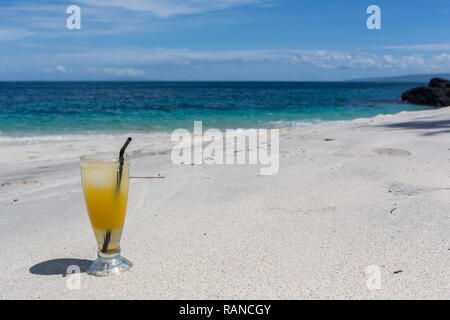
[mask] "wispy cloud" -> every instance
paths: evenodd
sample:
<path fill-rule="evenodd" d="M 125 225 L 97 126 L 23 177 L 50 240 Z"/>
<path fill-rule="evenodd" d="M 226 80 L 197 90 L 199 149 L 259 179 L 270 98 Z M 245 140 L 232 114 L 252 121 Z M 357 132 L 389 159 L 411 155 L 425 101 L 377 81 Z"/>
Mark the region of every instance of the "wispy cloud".
<path fill-rule="evenodd" d="M 259 4 L 265 1 L 261 0 L 166 0 L 164 1 L 158 0 L 79 0 L 77 1 L 91 6 L 114 7 L 118 7 L 133 11 L 143 11 L 148 12 L 156 16 L 163 18 L 180 15 L 195 14 L 212 11 L 222 10 L 245 5 L 252 4 Z"/>
<path fill-rule="evenodd" d="M 60 72 L 67 72 L 67 69 L 63 66 L 57 66 L 55 69 Z"/>
<path fill-rule="evenodd" d="M 163 32 L 169 30 L 178 30 L 186 27 L 187 22 L 181 19 L 176 22 L 157 19 L 149 19 L 149 14 L 162 18 L 221 10 L 251 4 L 259 5 L 269 4 L 268 0 L 186 0 L 182 1 L 176 0 L 159 1 L 153 0 L 130 0 L 126 1 L 118 0 L 79 0 L 75 2 L 80 5 L 82 10 L 83 28 L 81 32 L 77 32 L 77 36 L 88 38 L 92 36 L 97 36 L 126 33 L 150 33 Z M 20 4 L 2 7 L 2 17 L 0 21 L 0 41 L 16 41 L 33 35 L 38 39 L 47 39 L 67 37 L 68 33 L 66 26 L 67 15 L 66 10 L 67 4 L 51 5 L 45 2 L 36 3 Z M 197 25 L 203 21 L 209 24 L 217 23 L 217 16 L 214 21 L 203 18 L 189 22 L 188 26 Z M 21 25 L 20 29 L 8 29 L 12 25 Z"/>
<path fill-rule="evenodd" d="M 450 43 L 445 43 L 441 44 L 421 44 L 409 45 L 405 45 L 387 46 L 381 48 L 383 49 L 404 50 L 407 51 L 435 51 L 450 50 Z"/>
<path fill-rule="evenodd" d="M 21 40 L 25 38 L 33 35 L 35 33 L 30 31 L 21 29 L 0 29 L 0 41 L 12 41 Z"/>
<path fill-rule="evenodd" d="M 64 61 L 88 62 L 99 61 L 106 64 L 122 65 L 131 64 L 142 66 L 169 63 L 181 65 L 242 64 L 286 64 L 313 67 L 323 69 L 392 69 L 405 70 L 413 68 L 420 68 L 426 71 L 449 69 L 449 54 L 444 53 L 437 55 L 427 55 L 417 54 L 397 56 L 372 54 L 373 53 L 331 51 L 319 50 L 204 50 L 157 48 L 140 48 L 136 47 L 131 49 L 106 49 L 60 53 L 54 58 Z"/>
<path fill-rule="evenodd" d="M 91 67 L 86 69 L 86 71 L 91 74 L 98 74 L 100 73 L 107 74 L 120 77 L 137 77 L 144 76 L 145 74 L 144 70 L 133 68 L 119 68 L 105 67 L 103 68 Z"/>
<path fill-rule="evenodd" d="M 56 73 L 54 72 L 64 73 L 68 72 L 67 68 L 63 66 L 59 65 L 53 68 L 53 67 L 42 68 L 42 72 L 47 73 Z"/>
<path fill-rule="evenodd" d="M 211 74 L 211 70 L 237 74 L 244 76 L 253 70 L 289 70 L 293 75 L 302 73 L 334 75 L 341 74 L 389 74 L 450 72 L 450 52 L 435 54 L 421 54 L 417 53 L 401 55 L 379 54 L 358 51 L 354 52 L 319 50 L 204 50 L 132 47 L 127 49 L 121 48 L 83 49 L 65 48 L 65 52 L 51 53 L 44 52 L 29 54 L 20 54 L 13 57 L 0 55 L 0 70 L 8 70 L 9 66 L 21 66 L 21 72 L 33 72 L 40 70 L 42 75 L 46 74 L 55 78 L 61 77 L 83 79 L 97 79 L 132 78 L 147 79 L 150 73 L 152 78 L 167 79 L 200 79 Z M 17 74 L 18 71 L 10 70 L 9 73 Z M 220 76 L 214 79 L 220 80 Z"/>

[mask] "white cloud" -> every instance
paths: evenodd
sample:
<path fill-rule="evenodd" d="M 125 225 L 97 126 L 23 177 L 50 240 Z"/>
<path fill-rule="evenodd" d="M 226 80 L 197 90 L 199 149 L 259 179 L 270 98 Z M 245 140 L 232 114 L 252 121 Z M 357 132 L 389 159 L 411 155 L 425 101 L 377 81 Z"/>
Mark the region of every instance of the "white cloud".
<path fill-rule="evenodd" d="M 142 70 L 133 68 L 117 68 L 105 67 L 103 68 L 91 67 L 87 69 L 87 72 L 93 74 L 101 73 L 122 77 L 126 76 L 131 77 L 135 77 L 142 76 L 146 73 Z"/>
<path fill-rule="evenodd" d="M 213 67 L 228 68 L 242 67 L 257 69 L 262 66 L 276 68 L 280 66 L 287 67 L 291 70 L 315 70 L 341 70 L 358 70 L 363 72 L 416 73 L 450 72 L 450 53 L 444 53 L 432 55 L 421 54 L 401 55 L 381 55 L 371 53 L 315 50 L 201 50 L 133 47 L 128 49 L 116 48 L 109 48 L 53 54 L 43 54 L 19 55 L 15 57 L 0 57 L 0 65 L 18 65 L 25 66 L 29 65 L 29 61 L 37 61 L 44 66 L 54 64 L 59 66 L 40 70 L 44 72 L 101 75 L 107 75 L 117 77 L 145 77 L 151 69 L 153 75 L 156 69 L 159 73 L 167 67 L 173 70 L 177 67 L 181 70 Z M 70 60 L 71 68 L 62 67 Z"/>
<path fill-rule="evenodd" d="M 211 11 L 222 10 L 239 6 L 262 2 L 262 0 L 167 0 L 163 1 L 159 0 L 79 0 L 78 2 L 93 6 L 99 6 L 118 7 L 129 10 L 149 12 L 159 17 L 166 18 L 171 16 L 193 14 Z"/>
<path fill-rule="evenodd" d="M 438 61 L 446 63 L 449 63 L 450 65 L 450 54 L 443 53 L 439 55 L 434 55 L 433 58 Z"/>
<path fill-rule="evenodd" d="M 62 72 L 67 72 L 67 69 L 63 66 L 60 65 L 55 68 L 57 70 L 55 71 Z"/>
<path fill-rule="evenodd" d="M 41 71 L 45 73 L 53 73 L 58 72 L 63 73 L 68 72 L 67 68 L 66 68 L 63 66 L 59 65 L 53 68 L 43 68 Z"/>
<path fill-rule="evenodd" d="M 441 44 L 423 44 L 407 45 L 403 45 L 391 46 L 381 47 L 384 49 L 402 50 L 409 51 L 433 51 L 450 50 L 450 43 L 445 43 Z"/>
<path fill-rule="evenodd" d="M 445 54 L 429 56 L 418 54 L 398 56 L 388 55 L 381 55 L 358 52 L 349 52 L 313 50 L 202 50 L 153 48 L 136 48 L 129 49 L 90 50 L 90 51 L 59 54 L 60 58 L 64 61 L 101 61 L 106 64 L 123 65 L 131 64 L 143 67 L 158 64 L 171 63 L 181 65 L 224 64 L 249 64 L 253 63 L 266 64 L 288 64 L 300 66 L 309 66 L 324 69 L 388 69 L 407 70 L 413 68 L 420 68 L 425 71 L 450 68 L 448 63 L 450 55 Z M 131 76 L 135 69 L 117 69 L 109 68 L 109 73 L 123 74 L 128 72 Z"/>

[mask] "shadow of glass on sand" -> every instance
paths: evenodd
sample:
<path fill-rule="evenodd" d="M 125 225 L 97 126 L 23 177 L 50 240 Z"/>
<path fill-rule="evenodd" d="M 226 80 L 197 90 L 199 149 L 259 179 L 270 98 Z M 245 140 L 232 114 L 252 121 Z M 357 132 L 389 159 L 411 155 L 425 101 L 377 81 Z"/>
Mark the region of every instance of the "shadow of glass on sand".
<path fill-rule="evenodd" d="M 65 276 L 68 272 L 68 268 L 75 266 L 79 268 L 81 273 L 86 273 L 89 267 L 93 262 L 92 260 L 80 259 L 64 258 L 59 259 L 54 259 L 42 262 L 37 264 L 33 266 L 29 269 L 30 273 L 38 275 L 58 275 Z"/>

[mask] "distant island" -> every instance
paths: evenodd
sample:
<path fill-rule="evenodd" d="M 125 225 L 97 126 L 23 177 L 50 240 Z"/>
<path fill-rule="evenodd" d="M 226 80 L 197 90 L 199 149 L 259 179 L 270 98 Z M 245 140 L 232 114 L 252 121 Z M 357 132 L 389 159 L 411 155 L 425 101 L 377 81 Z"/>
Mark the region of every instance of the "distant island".
<path fill-rule="evenodd" d="M 427 83 L 433 78 L 437 78 L 450 79 L 450 73 L 444 73 L 442 74 L 422 74 L 408 75 L 389 77 L 381 77 L 365 78 L 361 78 L 351 79 L 348 81 L 355 82 L 408 82 L 423 83 Z"/>

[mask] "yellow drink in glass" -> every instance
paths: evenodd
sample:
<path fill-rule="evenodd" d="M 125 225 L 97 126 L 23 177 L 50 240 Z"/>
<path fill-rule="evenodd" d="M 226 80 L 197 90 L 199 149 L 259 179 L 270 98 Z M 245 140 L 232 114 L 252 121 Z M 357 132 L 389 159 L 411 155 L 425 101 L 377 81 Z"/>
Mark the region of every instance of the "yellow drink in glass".
<path fill-rule="evenodd" d="M 99 258 L 93 263 L 88 273 L 97 276 L 103 276 L 111 274 L 119 273 L 131 267 L 131 263 L 120 255 L 120 241 L 126 214 L 129 184 L 129 158 L 125 156 L 122 162 L 111 155 L 107 154 L 103 155 L 87 156 L 81 158 L 80 164 L 81 168 L 82 183 L 87 210 L 98 245 L 98 254 Z"/>

